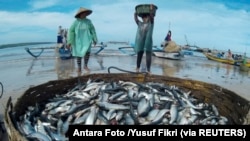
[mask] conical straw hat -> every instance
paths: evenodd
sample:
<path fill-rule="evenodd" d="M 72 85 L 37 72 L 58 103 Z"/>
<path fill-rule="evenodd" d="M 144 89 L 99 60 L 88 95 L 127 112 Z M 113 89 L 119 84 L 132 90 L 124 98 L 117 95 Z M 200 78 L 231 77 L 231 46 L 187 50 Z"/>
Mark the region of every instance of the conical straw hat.
<path fill-rule="evenodd" d="M 80 7 L 76 14 L 75 13 L 75 18 L 78 18 L 81 13 L 86 12 L 87 14 L 87 16 L 91 14 L 92 12 L 92 10 L 81 7 Z"/>

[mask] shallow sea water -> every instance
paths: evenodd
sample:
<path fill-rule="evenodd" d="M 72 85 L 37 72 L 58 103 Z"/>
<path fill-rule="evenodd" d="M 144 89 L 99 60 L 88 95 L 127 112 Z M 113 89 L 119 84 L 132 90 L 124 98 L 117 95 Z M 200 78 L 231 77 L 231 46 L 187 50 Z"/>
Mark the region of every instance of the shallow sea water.
<path fill-rule="evenodd" d="M 57 50 L 51 49 L 45 49 L 43 53 L 37 58 L 33 57 L 25 51 L 26 47 L 30 48 L 56 46 L 52 44 L 47 44 L 43 45 L 39 45 L 17 47 L 2 49 L 0 49 L 0 81 L 3 85 L 3 94 L 0 100 L 1 105 L 0 112 L 0 117 L 3 118 L 3 114 L 8 98 L 11 96 L 14 101 L 24 93 L 28 89 L 33 86 L 39 85 L 47 82 L 51 80 L 57 80 L 77 77 L 76 61 L 73 59 L 61 60 L 58 56 Z M 151 68 L 152 73 L 165 76 L 170 76 L 201 81 L 218 85 L 235 92 L 242 97 L 250 101 L 250 86 L 249 88 L 250 80 L 250 72 L 243 72 L 239 70 L 239 67 L 221 63 L 209 60 L 200 53 L 195 52 L 193 56 L 187 55 L 186 54 L 182 60 L 170 60 L 153 56 Z M 136 63 L 136 56 L 131 56 L 132 51 L 130 49 L 118 50 L 119 47 L 130 46 L 128 45 L 122 45 L 112 44 L 104 48 L 98 55 L 92 54 L 89 61 L 89 67 L 91 71 L 87 73 L 83 71 L 82 75 L 94 73 L 108 73 L 108 68 L 112 66 L 118 67 L 118 68 L 130 71 L 135 71 Z M 111 73 L 120 73 L 121 71 L 114 69 L 110 69 Z M 94 53 L 98 51 L 99 47 L 94 47 L 91 52 Z M 145 58 L 143 58 L 142 65 L 142 69 L 145 69 Z M 35 50 L 32 52 L 38 54 L 41 50 Z"/>

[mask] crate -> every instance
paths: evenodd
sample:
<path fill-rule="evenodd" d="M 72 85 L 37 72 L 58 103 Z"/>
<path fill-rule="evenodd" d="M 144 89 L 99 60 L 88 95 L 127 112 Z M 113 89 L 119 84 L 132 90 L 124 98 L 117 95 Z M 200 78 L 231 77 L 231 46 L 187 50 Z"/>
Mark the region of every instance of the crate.
<path fill-rule="evenodd" d="M 250 118 L 249 114 L 250 108 L 250 101 L 247 100 L 241 97 L 232 91 L 228 90 L 217 85 L 207 83 L 199 81 L 165 76 L 159 75 L 150 75 L 133 73 L 100 73 L 96 74 L 90 74 L 79 77 L 69 79 L 49 81 L 49 82 L 30 88 L 24 92 L 24 93 L 17 101 L 15 105 L 11 102 L 11 96 L 6 106 L 5 117 L 5 124 L 10 141 L 27 141 L 27 139 L 21 136 L 21 134 L 16 130 L 11 117 L 9 113 L 15 112 L 16 117 L 24 114 L 27 106 L 34 106 L 38 102 L 42 102 L 54 97 L 56 95 L 63 94 L 67 93 L 70 89 L 74 88 L 79 82 L 84 83 L 91 79 L 101 79 L 109 82 L 116 81 L 129 81 L 142 83 L 149 82 L 156 82 L 163 83 L 169 85 L 174 85 L 186 91 L 191 91 L 194 97 L 207 103 L 212 103 L 218 108 L 220 115 L 224 116 L 228 118 L 231 124 L 236 125 L 243 125 L 250 124 Z"/>

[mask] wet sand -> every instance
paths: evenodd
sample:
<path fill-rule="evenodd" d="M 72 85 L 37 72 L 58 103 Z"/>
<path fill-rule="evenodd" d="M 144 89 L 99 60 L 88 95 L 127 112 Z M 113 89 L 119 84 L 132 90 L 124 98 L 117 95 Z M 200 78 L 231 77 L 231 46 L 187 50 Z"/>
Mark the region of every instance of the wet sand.
<path fill-rule="evenodd" d="M 0 82 L 4 85 L 3 95 L 0 100 L 1 104 L 0 109 L 1 113 L 0 115 L 3 119 L 4 110 L 8 99 L 11 96 L 14 102 L 28 89 L 33 86 L 39 85 L 47 82 L 51 80 L 57 80 L 77 77 L 76 61 L 74 59 L 62 60 L 54 55 L 49 56 L 45 54 L 43 54 L 36 59 L 26 53 L 25 57 L 5 60 L 0 60 Z M 196 80 L 218 85 L 229 90 L 233 91 L 242 97 L 250 101 L 249 87 L 250 81 L 250 72 L 243 72 L 239 70 L 239 67 L 220 63 L 208 60 L 205 57 L 191 56 L 186 55 L 183 60 L 171 60 L 155 57 L 152 58 L 152 73 L 165 76 L 171 76 L 180 78 Z M 83 70 L 82 75 L 94 73 L 108 73 L 108 67 L 113 66 L 130 71 L 135 71 L 136 61 L 136 56 L 123 55 L 117 55 L 106 53 L 107 54 L 91 55 L 89 62 L 89 67 L 91 71 L 87 73 Z M 119 73 L 122 71 L 111 69 L 111 73 Z M 143 58 L 142 69 L 145 69 L 145 58 Z"/>

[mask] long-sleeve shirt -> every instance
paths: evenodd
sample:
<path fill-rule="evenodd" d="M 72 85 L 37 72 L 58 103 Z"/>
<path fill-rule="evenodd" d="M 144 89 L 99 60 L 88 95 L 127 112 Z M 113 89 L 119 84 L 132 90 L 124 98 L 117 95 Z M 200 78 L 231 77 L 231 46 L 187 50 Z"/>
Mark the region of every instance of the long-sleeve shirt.
<path fill-rule="evenodd" d="M 73 23 L 69 29 L 68 33 L 68 37 L 67 44 L 71 44 L 72 48 L 72 55 L 77 57 L 81 57 L 85 56 L 86 52 L 88 52 L 90 51 L 92 42 L 98 43 L 97 42 L 97 37 L 96 33 L 95 28 L 90 19 L 84 18 L 86 19 L 81 19 L 77 18 Z"/>

